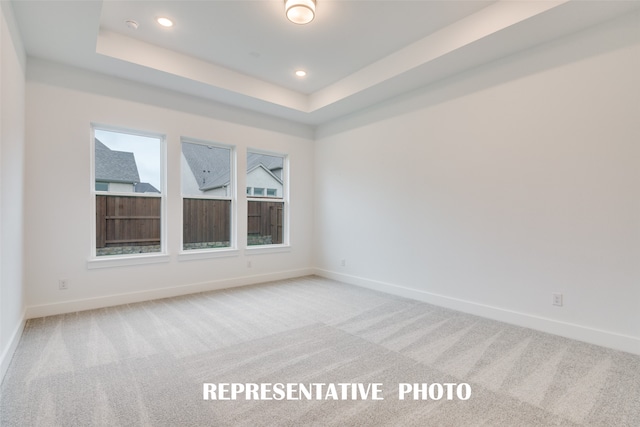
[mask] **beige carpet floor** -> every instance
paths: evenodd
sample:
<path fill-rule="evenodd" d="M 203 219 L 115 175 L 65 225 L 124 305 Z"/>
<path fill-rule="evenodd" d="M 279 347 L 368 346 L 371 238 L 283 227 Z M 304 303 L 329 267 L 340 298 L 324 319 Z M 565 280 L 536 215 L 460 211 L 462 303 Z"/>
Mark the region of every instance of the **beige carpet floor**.
<path fill-rule="evenodd" d="M 497 322 L 320 278 L 308 277 L 266 284 L 29 320 L 1 388 L 0 424 L 4 426 L 469 426 L 640 426 L 640 357 Z M 203 400 L 203 383 L 382 383 L 384 400 L 300 400 L 296 401 L 228 400 Z M 398 400 L 398 383 L 464 383 L 471 385 L 472 395 L 468 400 Z"/>

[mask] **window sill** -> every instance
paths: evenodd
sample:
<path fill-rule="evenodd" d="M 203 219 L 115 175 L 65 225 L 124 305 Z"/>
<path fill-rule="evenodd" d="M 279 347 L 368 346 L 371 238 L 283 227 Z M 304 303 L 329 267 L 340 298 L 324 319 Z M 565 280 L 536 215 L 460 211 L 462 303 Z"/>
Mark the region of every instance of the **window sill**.
<path fill-rule="evenodd" d="M 277 245 L 262 245 L 250 246 L 245 249 L 245 253 L 250 254 L 276 253 L 283 252 L 291 252 L 291 245 L 279 244 Z"/>
<path fill-rule="evenodd" d="M 186 261 L 204 259 L 218 258 L 238 256 L 239 252 L 237 249 L 230 248 L 232 249 L 213 249 L 195 250 L 183 251 L 179 253 L 178 258 L 179 261 Z"/>
<path fill-rule="evenodd" d="M 130 256 L 124 255 L 125 256 L 114 255 L 91 259 L 87 261 L 87 268 L 90 269 L 105 268 L 125 266 L 139 265 L 159 263 L 165 263 L 170 261 L 170 256 L 164 253 L 159 253 L 155 254 L 150 254 Z"/>

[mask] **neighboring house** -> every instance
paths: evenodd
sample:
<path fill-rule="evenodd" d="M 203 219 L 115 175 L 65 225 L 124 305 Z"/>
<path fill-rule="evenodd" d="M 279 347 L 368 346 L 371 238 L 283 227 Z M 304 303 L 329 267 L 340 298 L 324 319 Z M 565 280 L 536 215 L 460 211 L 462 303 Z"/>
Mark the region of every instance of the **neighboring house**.
<path fill-rule="evenodd" d="M 283 159 L 279 157 L 249 153 L 247 160 L 247 174 L 246 191 L 248 196 L 257 197 L 268 197 L 283 198 L 283 182 L 282 178 L 283 170 Z"/>
<path fill-rule="evenodd" d="M 229 190 L 231 172 L 230 169 L 230 150 L 212 146 L 190 143 L 182 143 L 181 167 L 182 175 L 182 188 L 183 194 L 188 196 L 203 195 L 226 197 L 230 196 L 230 188 Z"/>
<path fill-rule="evenodd" d="M 95 191 L 148 193 L 151 192 L 159 193 L 159 190 L 149 183 L 140 183 L 139 173 L 135 159 L 134 154 L 130 152 L 116 151 L 112 150 L 95 138 Z"/>
<path fill-rule="evenodd" d="M 150 183 L 146 183 L 142 182 L 144 183 L 138 183 L 134 184 L 134 192 L 139 193 L 160 193 L 160 191 L 151 184 Z"/>
<path fill-rule="evenodd" d="M 231 172 L 230 149 L 193 143 L 182 143 L 182 191 L 185 196 L 207 195 L 211 196 L 230 197 L 229 189 Z M 254 197 L 268 197 L 283 198 L 283 161 L 281 157 L 249 153 L 247 160 L 247 195 Z"/>

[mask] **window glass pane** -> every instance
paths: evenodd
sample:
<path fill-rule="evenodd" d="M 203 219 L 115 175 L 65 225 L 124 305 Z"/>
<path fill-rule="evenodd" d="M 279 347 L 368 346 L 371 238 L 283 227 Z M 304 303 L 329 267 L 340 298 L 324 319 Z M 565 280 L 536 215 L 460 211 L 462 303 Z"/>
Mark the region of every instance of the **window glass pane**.
<path fill-rule="evenodd" d="M 124 255 L 159 252 L 161 251 L 161 198 L 157 197 L 123 196 L 109 195 L 96 195 L 96 256 Z"/>
<path fill-rule="evenodd" d="M 232 195 L 231 148 L 198 143 L 182 142 L 182 166 L 183 220 L 183 250 L 207 249 L 231 247 L 231 238 L 232 204 L 230 199 Z"/>
<path fill-rule="evenodd" d="M 254 187 L 253 195 L 259 195 L 255 192 L 260 188 L 263 192 L 260 196 L 264 195 L 264 188 L 270 188 L 276 190 L 274 197 L 279 198 L 283 198 L 283 174 L 284 158 L 282 157 L 249 152 L 247 159 L 247 187 Z"/>
<path fill-rule="evenodd" d="M 161 139 L 156 137 L 133 135 L 119 132 L 94 129 L 95 190 L 108 194 L 96 194 L 96 256 L 122 255 L 157 252 L 161 252 L 161 193 L 162 189 L 161 170 Z M 137 196 L 142 193 L 158 197 Z"/>
<path fill-rule="evenodd" d="M 252 187 L 252 192 L 249 196 L 248 205 L 247 232 L 247 242 L 248 246 L 280 244 L 284 244 L 284 212 L 285 208 L 284 193 L 284 157 L 251 152 L 247 154 L 247 186 Z M 266 198 L 270 198 L 263 200 L 256 200 L 251 198 Z M 274 201 L 269 199 L 284 199 L 281 201 Z"/>
<path fill-rule="evenodd" d="M 109 183 L 109 192 L 161 193 L 161 142 L 159 138 L 95 129 L 95 181 Z"/>
<path fill-rule="evenodd" d="M 95 191 L 108 191 L 109 189 L 109 184 L 104 182 L 96 182 L 95 185 Z"/>
<path fill-rule="evenodd" d="M 231 200 L 203 199 L 195 199 L 183 198 L 183 250 L 208 249 L 230 247 L 231 213 Z"/>
<path fill-rule="evenodd" d="M 248 201 L 248 231 L 247 242 L 248 246 L 259 245 L 283 244 L 283 214 L 284 202 L 276 202 Z"/>
<path fill-rule="evenodd" d="M 227 148 L 201 144 L 182 142 L 182 192 L 184 196 L 196 196 L 230 197 L 231 171 L 231 150 Z"/>

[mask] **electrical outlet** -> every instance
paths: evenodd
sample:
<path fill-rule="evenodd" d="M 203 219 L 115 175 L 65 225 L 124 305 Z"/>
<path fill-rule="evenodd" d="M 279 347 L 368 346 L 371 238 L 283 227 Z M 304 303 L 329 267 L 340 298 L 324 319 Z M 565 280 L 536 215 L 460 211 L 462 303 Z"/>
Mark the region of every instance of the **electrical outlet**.
<path fill-rule="evenodd" d="M 59 279 L 59 290 L 67 290 L 68 288 L 68 280 L 66 279 Z"/>
<path fill-rule="evenodd" d="M 345 267 L 346 265 L 346 259 L 342 259 L 340 263 L 340 266 Z"/>
<path fill-rule="evenodd" d="M 559 293 L 553 293 L 552 296 L 552 304 L 555 306 L 563 306 L 563 294 Z"/>

